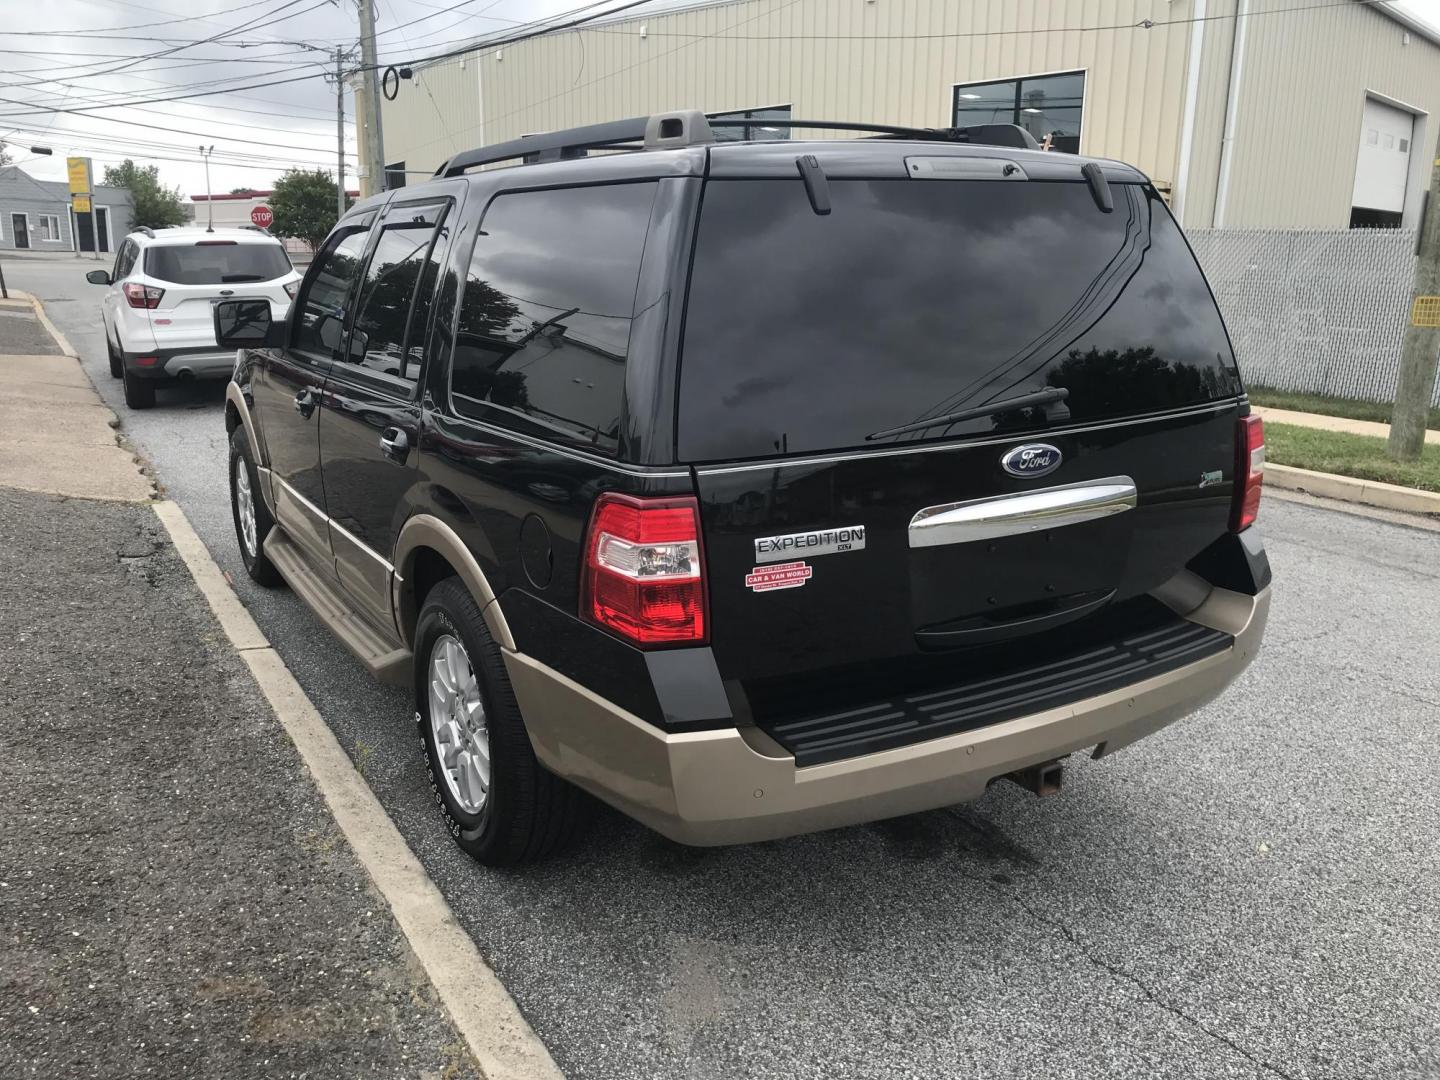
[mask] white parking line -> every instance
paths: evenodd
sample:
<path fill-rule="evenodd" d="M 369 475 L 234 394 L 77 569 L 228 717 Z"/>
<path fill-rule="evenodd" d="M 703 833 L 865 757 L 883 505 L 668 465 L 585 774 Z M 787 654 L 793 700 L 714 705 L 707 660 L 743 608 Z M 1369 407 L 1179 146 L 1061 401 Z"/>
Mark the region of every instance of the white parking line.
<path fill-rule="evenodd" d="M 563 1074 L 453 914 L 449 906 L 309 699 L 245 608 L 176 503 L 165 499 L 152 505 L 229 639 L 246 663 L 312 775 L 341 830 L 383 896 L 487 1080 L 563 1080 Z"/>

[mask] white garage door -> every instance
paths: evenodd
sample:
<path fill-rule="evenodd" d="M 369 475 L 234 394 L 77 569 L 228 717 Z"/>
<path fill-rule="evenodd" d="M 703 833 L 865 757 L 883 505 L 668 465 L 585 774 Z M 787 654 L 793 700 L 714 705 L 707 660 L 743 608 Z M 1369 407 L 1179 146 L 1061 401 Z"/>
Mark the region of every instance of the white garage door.
<path fill-rule="evenodd" d="M 1372 99 L 1366 99 L 1357 158 L 1352 206 L 1377 210 L 1399 212 L 1403 210 L 1410 158 L 1413 128 L 1413 114 Z"/>

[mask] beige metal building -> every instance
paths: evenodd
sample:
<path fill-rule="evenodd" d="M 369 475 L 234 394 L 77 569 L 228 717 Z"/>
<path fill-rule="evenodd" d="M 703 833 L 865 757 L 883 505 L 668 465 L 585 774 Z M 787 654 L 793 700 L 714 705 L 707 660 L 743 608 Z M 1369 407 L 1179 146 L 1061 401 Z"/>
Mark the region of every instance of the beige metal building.
<path fill-rule="evenodd" d="M 456 151 L 532 133 L 688 106 L 753 118 L 750 137 L 786 137 L 763 121 L 776 115 L 934 126 L 980 122 L 1019 122 L 1058 149 L 1125 160 L 1144 170 L 1171 198 L 1187 227 L 1323 228 L 1415 223 L 1440 127 L 1440 37 L 1430 28 L 1366 0 L 729 0 L 654 13 L 643 7 L 625 17 L 508 46 L 479 45 L 465 54 L 418 67 L 381 112 L 388 176 L 415 182 Z"/>

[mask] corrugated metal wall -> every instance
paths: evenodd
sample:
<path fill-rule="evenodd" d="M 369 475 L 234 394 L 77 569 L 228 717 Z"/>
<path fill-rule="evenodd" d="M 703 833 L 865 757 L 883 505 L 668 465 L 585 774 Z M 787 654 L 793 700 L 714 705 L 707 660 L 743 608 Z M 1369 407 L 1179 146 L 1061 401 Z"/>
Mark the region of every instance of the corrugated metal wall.
<path fill-rule="evenodd" d="M 700 107 L 710 111 L 791 104 L 795 115 L 932 125 L 949 123 L 954 83 L 1076 69 L 1088 71 L 1081 151 L 1135 163 L 1163 188 L 1175 182 L 1184 113 L 1190 25 L 1199 0 L 739 0 L 565 33 L 421 69 L 384 113 L 388 161 L 405 160 L 409 169 L 429 169 L 459 150 L 526 134 L 673 108 Z M 1400 24 L 1363 4 L 1250 0 L 1225 226 L 1346 228 L 1363 105 L 1367 91 L 1406 103 L 1422 113 L 1440 113 L 1440 47 Z M 1193 228 L 1214 224 L 1237 11 L 1244 0 L 1207 0 L 1184 223 Z M 1417 159 L 1433 160 L 1440 123 L 1417 125 Z"/>
<path fill-rule="evenodd" d="M 712 111 L 791 103 L 795 115 L 928 125 L 949 124 L 954 83 L 1076 69 L 1088 69 L 1081 149 L 1088 153 L 1124 158 L 1167 186 L 1174 177 L 1189 30 L 1183 25 L 1140 29 L 1142 20 L 1169 21 L 1187 14 L 1187 0 L 767 0 L 744 0 L 620 22 L 523 43 L 494 54 L 424 68 L 383 111 L 387 160 L 406 160 L 408 169 L 431 168 L 456 150 L 530 133 L 674 108 L 699 107 Z"/>
<path fill-rule="evenodd" d="M 1440 113 L 1440 47 L 1362 3 L 1321 4 L 1321 0 L 1251 0 L 1241 76 L 1230 188 L 1223 225 L 1240 228 L 1345 228 L 1348 223 L 1362 112 L 1367 91 L 1394 98 L 1426 113 Z M 1185 222 L 1187 226 L 1211 225 L 1216 201 L 1227 89 L 1230 85 L 1235 19 L 1219 17 L 1208 28 Z M 1434 159 L 1438 125 L 1432 121 L 1414 151 L 1425 164 Z M 1227 15 L 1237 11 L 1237 0 L 1208 0 L 1209 15 Z"/>

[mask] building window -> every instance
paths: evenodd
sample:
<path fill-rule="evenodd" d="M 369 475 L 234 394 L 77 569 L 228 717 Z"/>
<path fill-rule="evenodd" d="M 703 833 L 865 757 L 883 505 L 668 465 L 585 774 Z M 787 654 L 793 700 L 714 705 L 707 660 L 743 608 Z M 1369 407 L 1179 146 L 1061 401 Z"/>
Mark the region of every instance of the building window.
<path fill-rule="evenodd" d="M 402 160 L 385 166 L 385 190 L 391 190 L 406 187 L 406 162 Z"/>
<path fill-rule="evenodd" d="M 51 214 L 38 214 L 36 230 L 37 239 L 45 241 L 60 242 L 62 238 L 58 216 Z"/>
<path fill-rule="evenodd" d="M 767 125 L 766 120 L 789 120 L 792 115 L 792 106 L 783 106 L 736 111 L 713 114 L 709 119 L 729 121 L 746 120 L 746 125 L 720 126 L 713 130 L 717 142 L 742 141 L 786 140 L 790 138 L 790 129 L 786 126 Z"/>
<path fill-rule="evenodd" d="M 1043 143 L 1048 135 L 1054 149 L 1078 153 L 1081 131 L 1085 76 L 1083 71 L 957 85 L 954 91 L 954 124 L 958 127 L 980 124 L 1018 124 Z"/>

